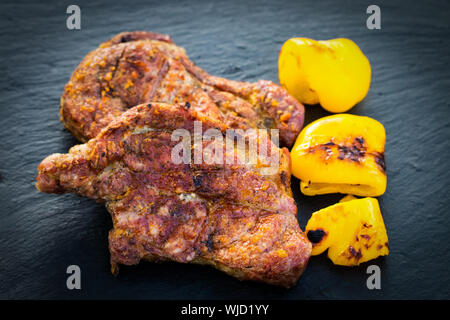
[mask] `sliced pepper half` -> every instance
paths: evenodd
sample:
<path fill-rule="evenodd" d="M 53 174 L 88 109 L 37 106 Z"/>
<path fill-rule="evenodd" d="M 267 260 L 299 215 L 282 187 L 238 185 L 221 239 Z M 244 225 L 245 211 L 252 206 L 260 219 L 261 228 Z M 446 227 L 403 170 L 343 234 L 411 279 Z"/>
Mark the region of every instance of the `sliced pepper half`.
<path fill-rule="evenodd" d="M 360 196 L 379 196 L 385 192 L 387 182 L 385 160 L 384 156 L 386 135 L 383 125 L 372 118 L 347 114 L 339 114 L 322 118 L 306 126 L 297 138 L 296 142 L 291 151 L 292 169 L 293 174 L 301 180 L 301 192 L 306 195 L 314 195 L 332 193 L 354 194 Z"/>
<path fill-rule="evenodd" d="M 373 198 L 368 198 L 358 199 L 346 196 L 341 202 L 318 211 L 314 213 L 308 222 L 305 231 L 313 246 L 312 255 L 319 255 L 328 249 L 328 256 L 334 264 L 346 266 L 355 266 L 367 261 L 389 254 L 388 237 L 377 199 Z"/>

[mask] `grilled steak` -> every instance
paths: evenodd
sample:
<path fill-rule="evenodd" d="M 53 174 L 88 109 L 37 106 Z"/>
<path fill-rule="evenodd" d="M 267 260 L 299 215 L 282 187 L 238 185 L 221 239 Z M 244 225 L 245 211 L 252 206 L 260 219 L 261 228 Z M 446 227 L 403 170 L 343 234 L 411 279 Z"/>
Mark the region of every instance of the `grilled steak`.
<path fill-rule="evenodd" d="M 44 159 L 39 166 L 36 186 L 41 192 L 54 193 L 72 192 L 104 202 L 112 217 L 114 227 L 109 234 L 112 271 L 117 273 L 119 264 L 134 265 L 142 259 L 153 261 L 171 260 L 186 263 L 208 264 L 242 280 L 255 280 L 289 287 L 295 283 L 307 264 L 311 251 L 311 245 L 299 227 L 296 218 L 297 209 L 290 190 L 290 160 L 288 150 L 274 145 L 270 139 L 263 135 L 255 135 L 248 131 L 244 135 L 244 149 L 226 134 L 227 126 L 216 120 L 205 117 L 200 113 L 183 105 L 174 106 L 161 103 L 138 105 L 130 109 L 114 120 L 95 138 L 85 144 L 75 146 L 66 154 L 54 154 Z M 223 158 L 230 157 L 233 162 L 213 163 L 204 161 L 196 164 L 191 153 L 188 163 L 173 162 L 172 153 L 179 141 L 172 141 L 172 131 L 181 128 L 192 134 L 195 130 L 195 123 L 201 123 L 202 134 L 216 128 L 225 143 L 215 145 L 215 139 L 199 141 L 203 150 L 221 150 Z M 248 146 L 253 140 L 260 150 L 264 145 L 269 152 L 258 156 L 258 161 L 253 165 L 242 160 L 249 156 Z M 277 154 L 276 172 L 267 175 L 265 162 L 270 154 Z M 194 141 L 189 141 L 188 149 L 195 149 Z M 233 140 L 232 148 L 226 148 L 229 139 Z"/>
<path fill-rule="evenodd" d="M 304 107 L 283 89 L 270 81 L 259 81 L 255 83 L 238 82 L 212 76 L 193 64 L 186 55 L 185 50 L 172 43 L 169 36 L 146 32 L 125 32 L 117 35 L 86 56 L 78 67 L 65 87 L 61 100 L 61 115 L 67 129 L 73 133 L 79 140 L 84 142 L 94 137 L 107 125 L 126 110 L 136 105 L 153 101 L 163 102 L 171 104 L 189 102 L 191 107 L 203 115 L 217 120 L 232 128 L 270 128 L 279 129 L 280 145 L 290 147 L 303 126 Z"/>

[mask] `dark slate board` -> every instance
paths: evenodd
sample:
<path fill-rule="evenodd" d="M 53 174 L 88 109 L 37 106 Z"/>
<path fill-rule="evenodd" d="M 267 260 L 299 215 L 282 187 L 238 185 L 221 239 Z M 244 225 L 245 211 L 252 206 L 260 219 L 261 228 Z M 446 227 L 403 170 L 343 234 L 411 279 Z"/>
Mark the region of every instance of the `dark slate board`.
<path fill-rule="evenodd" d="M 91 298 L 161 299 L 244 298 L 295 299 L 329 298 L 388 299 L 419 298 L 449 298 L 450 227 L 449 200 L 450 120 L 449 116 L 450 62 L 449 1 L 408 2 L 377 1 L 382 13 L 382 30 L 366 29 L 366 9 L 373 1 L 181 1 L 177 2 L 128 0 L 121 3 L 89 1 L 77 1 L 82 10 L 82 30 L 67 31 L 65 20 L 68 1 L 49 3 L 2 0 L 0 7 L 1 42 L 0 113 L 0 298 L 66 299 Z M 212 74 L 245 81 L 265 79 L 277 82 L 277 56 L 283 42 L 294 35 L 321 39 L 347 37 L 356 41 L 371 62 L 373 73 L 371 89 L 365 100 L 353 109 L 351 113 L 373 117 L 383 123 L 387 131 L 388 189 L 379 200 L 389 235 L 391 254 L 353 269 L 334 266 L 324 255 L 313 258 L 297 286 L 289 290 L 256 283 L 241 282 L 209 267 L 170 263 L 160 264 L 142 263 L 135 267 L 124 267 L 117 279 L 110 274 L 107 235 L 112 223 L 103 205 L 72 195 L 57 196 L 38 193 L 34 187 L 37 164 L 48 154 L 66 151 L 77 142 L 59 123 L 59 97 L 72 72 L 84 56 L 101 42 L 121 31 L 139 29 L 170 34 L 178 45 L 185 47 L 192 60 Z M 299 223 L 304 227 L 312 212 L 336 202 L 341 196 L 306 197 L 299 194 L 298 180 L 294 179 L 292 185 L 299 208 Z M 80 265 L 82 273 L 82 289 L 70 291 L 66 288 L 66 267 L 72 264 Z M 381 267 L 381 290 L 368 290 L 366 268 L 372 263 Z M 328 115 L 319 106 L 307 107 L 306 122 Z"/>

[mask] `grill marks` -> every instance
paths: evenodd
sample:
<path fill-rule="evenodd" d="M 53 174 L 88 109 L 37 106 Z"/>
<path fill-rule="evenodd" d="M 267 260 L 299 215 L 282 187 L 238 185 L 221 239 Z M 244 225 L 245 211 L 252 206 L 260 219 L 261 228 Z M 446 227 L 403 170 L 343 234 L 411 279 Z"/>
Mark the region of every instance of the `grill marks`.
<path fill-rule="evenodd" d="M 362 254 L 360 249 L 357 250 L 351 246 L 349 246 L 348 249 L 349 254 L 348 259 L 355 259 L 356 263 L 357 262 L 362 258 Z"/>
<path fill-rule="evenodd" d="M 151 101 L 164 78 L 169 70 L 170 66 L 170 64 L 168 60 L 164 58 L 161 58 L 162 63 L 161 64 L 157 77 L 153 78 L 148 85 L 146 90 L 144 91 L 141 102 L 142 101 L 143 102 Z"/>
<path fill-rule="evenodd" d="M 354 138 L 349 143 L 345 142 L 340 143 L 336 143 L 332 141 L 325 143 L 316 145 L 308 148 L 307 151 L 309 153 L 322 152 L 324 161 L 330 160 L 334 155 L 338 159 L 342 161 L 349 161 L 354 163 L 359 164 L 367 157 L 373 157 L 374 160 L 378 167 L 381 172 L 386 173 L 386 168 L 385 161 L 384 152 L 373 152 L 369 151 L 367 147 L 366 142 L 363 137 L 358 136 Z"/>
<path fill-rule="evenodd" d="M 374 155 L 376 164 L 377 164 L 380 170 L 384 173 L 386 173 L 386 168 L 385 157 L 384 153 L 375 153 Z"/>
<path fill-rule="evenodd" d="M 365 156 L 367 149 L 364 143 L 364 139 L 361 137 L 356 137 L 350 146 L 342 145 L 338 145 L 339 155 L 338 154 L 338 159 L 343 160 L 347 159 L 348 160 L 359 163 Z"/>

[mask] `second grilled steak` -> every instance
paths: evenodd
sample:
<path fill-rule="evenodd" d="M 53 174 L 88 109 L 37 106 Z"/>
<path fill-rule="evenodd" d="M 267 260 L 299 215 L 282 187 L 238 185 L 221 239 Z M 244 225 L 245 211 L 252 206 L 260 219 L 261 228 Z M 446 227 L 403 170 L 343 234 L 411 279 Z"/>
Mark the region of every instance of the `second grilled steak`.
<path fill-rule="evenodd" d="M 66 87 L 61 99 L 61 115 L 67 129 L 73 133 L 79 140 L 84 142 L 94 137 L 107 125 L 126 110 L 136 105 L 153 101 L 169 103 L 189 103 L 190 107 L 207 117 L 215 119 L 232 128 L 262 128 L 279 129 L 280 145 L 291 147 L 302 127 L 304 118 L 304 107 L 283 89 L 272 82 L 263 80 L 253 83 L 234 81 L 212 76 L 193 64 L 187 56 L 184 49 L 173 44 L 169 36 L 147 32 L 125 32 L 117 35 L 86 56 L 74 72 Z"/>

